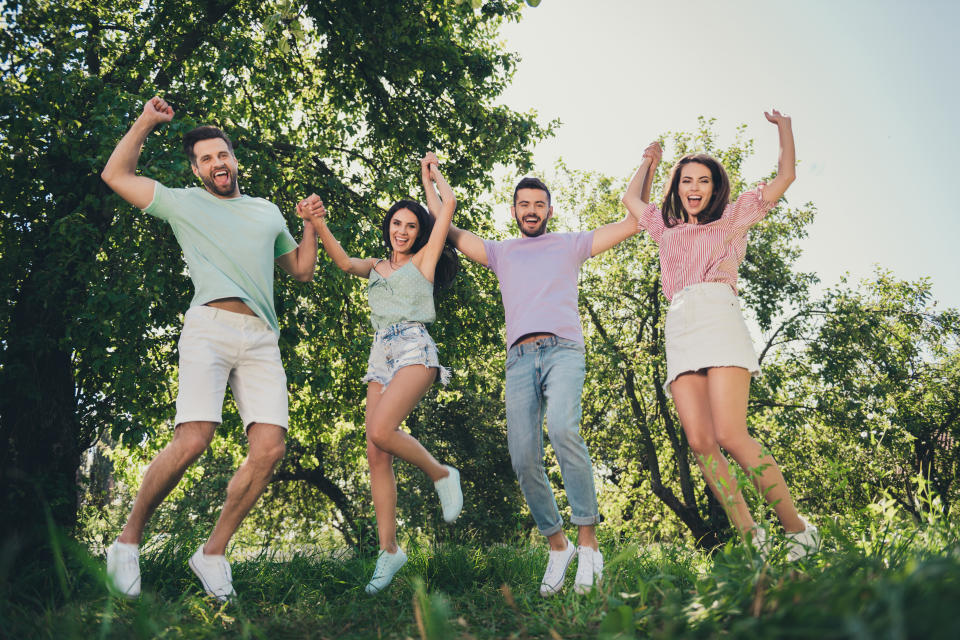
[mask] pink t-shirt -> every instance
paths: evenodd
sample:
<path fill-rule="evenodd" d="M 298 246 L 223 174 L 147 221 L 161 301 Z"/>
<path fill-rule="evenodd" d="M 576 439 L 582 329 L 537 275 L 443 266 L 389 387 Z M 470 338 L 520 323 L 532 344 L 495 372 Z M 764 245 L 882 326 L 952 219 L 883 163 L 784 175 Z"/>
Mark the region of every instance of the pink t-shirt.
<path fill-rule="evenodd" d="M 536 237 L 525 237 L 501 241 L 484 240 L 489 268 L 498 276 L 504 306 L 508 349 L 518 338 L 530 333 L 550 333 L 583 344 L 584 340 L 578 310 L 578 277 L 580 268 L 592 253 L 593 231 L 575 233 L 549 233 Z"/>
<path fill-rule="evenodd" d="M 759 222 L 775 205 L 762 199 L 761 185 L 755 189 L 742 193 L 734 203 L 728 204 L 719 219 L 707 224 L 690 224 L 681 222 L 672 227 L 665 227 L 661 211 L 652 203 L 644 210 L 639 224 L 659 246 L 662 284 L 665 297 L 669 300 L 680 290 L 689 285 L 707 282 L 719 282 L 729 284 L 736 294 L 739 264 L 744 260 L 747 243 L 747 233 L 750 227 Z"/>

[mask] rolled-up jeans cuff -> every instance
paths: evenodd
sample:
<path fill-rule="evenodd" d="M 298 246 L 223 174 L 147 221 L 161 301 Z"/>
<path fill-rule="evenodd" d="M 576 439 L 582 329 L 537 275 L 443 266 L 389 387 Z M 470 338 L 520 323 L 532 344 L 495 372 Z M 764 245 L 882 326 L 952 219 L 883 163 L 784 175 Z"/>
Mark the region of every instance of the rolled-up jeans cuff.
<path fill-rule="evenodd" d="M 562 520 L 561 522 L 544 530 L 540 530 L 541 534 L 546 537 L 549 537 L 557 533 L 562 531 L 563 527 L 562 526 Z"/>
<path fill-rule="evenodd" d="M 578 526 L 585 525 L 596 525 L 600 523 L 599 514 L 594 516 L 572 516 L 570 519 L 571 524 L 578 525 Z"/>

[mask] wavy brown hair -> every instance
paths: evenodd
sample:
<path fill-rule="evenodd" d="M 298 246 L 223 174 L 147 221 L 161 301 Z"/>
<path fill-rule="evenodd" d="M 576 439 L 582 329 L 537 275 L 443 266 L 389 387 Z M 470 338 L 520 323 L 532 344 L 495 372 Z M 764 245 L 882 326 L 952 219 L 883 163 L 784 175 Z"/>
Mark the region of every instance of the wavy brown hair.
<path fill-rule="evenodd" d="M 704 224 L 715 221 L 721 217 L 730 197 L 730 183 L 725 170 L 721 163 L 711 156 L 704 154 L 686 154 L 673 166 L 668 182 L 669 186 L 661 207 L 664 225 L 669 228 L 674 226 L 680 222 L 689 222 L 689 218 L 684 208 L 678 193 L 682 167 L 687 164 L 694 163 L 702 164 L 710 170 L 713 183 L 713 192 L 709 201 L 702 214 L 697 217 L 698 224 Z"/>

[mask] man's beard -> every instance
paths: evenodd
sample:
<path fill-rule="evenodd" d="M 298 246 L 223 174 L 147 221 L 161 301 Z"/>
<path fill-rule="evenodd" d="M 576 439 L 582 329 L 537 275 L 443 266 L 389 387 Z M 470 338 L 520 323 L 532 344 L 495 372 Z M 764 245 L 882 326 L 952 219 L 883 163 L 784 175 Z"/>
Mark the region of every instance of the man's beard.
<path fill-rule="evenodd" d="M 213 179 L 208 176 L 201 175 L 201 181 L 209 191 L 221 196 L 231 196 L 235 194 L 237 190 L 237 175 L 230 171 L 230 180 L 226 187 L 218 187 Z"/>
<path fill-rule="evenodd" d="M 516 218 L 516 221 L 521 234 L 526 237 L 537 237 L 544 234 L 546 230 L 546 228 L 549 218 L 544 218 L 539 226 L 531 232 L 526 231 L 520 218 Z"/>

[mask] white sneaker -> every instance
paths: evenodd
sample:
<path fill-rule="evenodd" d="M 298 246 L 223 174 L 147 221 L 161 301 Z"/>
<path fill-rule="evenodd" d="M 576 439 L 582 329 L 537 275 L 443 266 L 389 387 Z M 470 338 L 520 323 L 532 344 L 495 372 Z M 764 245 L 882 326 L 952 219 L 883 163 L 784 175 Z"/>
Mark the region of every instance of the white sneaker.
<path fill-rule="evenodd" d="M 766 561 L 773 547 L 773 541 L 769 539 L 766 529 L 756 525 L 751 531 L 751 538 L 750 543 L 760 556 L 762 560 Z"/>
<path fill-rule="evenodd" d="M 107 576 L 108 588 L 128 598 L 137 598 L 141 591 L 141 577 L 139 565 L 139 545 L 115 541 L 107 549 L 106 555 L 107 561 Z"/>
<path fill-rule="evenodd" d="M 821 543 L 821 537 L 816 526 L 810 523 L 802 516 L 799 517 L 805 526 L 804 530 L 797 532 L 791 532 L 786 534 L 788 549 L 787 559 L 790 561 L 795 561 L 818 551 Z"/>
<path fill-rule="evenodd" d="M 378 557 L 373 576 L 365 588 L 366 593 L 372 595 L 378 593 L 389 585 L 395 575 L 407 561 L 407 556 L 403 550 L 399 547 L 395 553 L 390 553 L 384 550 L 381 550 Z"/>
<path fill-rule="evenodd" d="M 576 593 L 581 594 L 585 594 L 592 590 L 595 584 L 599 584 L 602 575 L 603 567 L 603 557 L 601 552 L 590 547 L 581 545 L 577 547 L 578 565 L 574 586 Z"/>
<path fill-rule="evenodd" d="M 549 550 L 549 560 L 540 588 L 540 595 L 544 597 L 550 596 L 558 592 L 562 589 L 566 572 L 573 559 L 576 554 L 576 549 L 565 536 L 566 548 L 561 551 Z"/>
<path fill-rule="evenodd" d="M 450 523 L 456 520 L 462 510 L 463 498 L 460 482 L 460 475 L 458 470 L 448 465 L 443 465 L 449 471 L 449 475 L 435 482 L 435 488 L 437 492 L 441 503 L 444 521 Z"/>
<path fill-rule="evenodd" d="M 236 595 L 232 582 L 232 576 L 230 564 L 223 555 L 208 555 L 203 552 L 203 543 L 189 560 L 189 566 L 200 580 L 207 595 L 212 596 L 223 602 L 227 601 Z"/>

